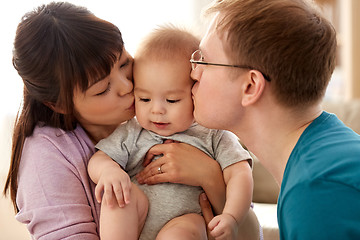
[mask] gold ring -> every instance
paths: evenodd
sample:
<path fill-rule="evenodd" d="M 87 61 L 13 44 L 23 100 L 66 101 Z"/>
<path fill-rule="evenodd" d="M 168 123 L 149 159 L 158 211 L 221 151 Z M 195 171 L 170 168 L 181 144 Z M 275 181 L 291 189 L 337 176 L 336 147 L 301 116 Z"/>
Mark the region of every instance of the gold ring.
<path fill-rule="evenodd" d="M 161 174 L 163 173 L 161 169 L 161 165 L 162 166 L 161 164 L 158 168 L 158 173 Z"/>

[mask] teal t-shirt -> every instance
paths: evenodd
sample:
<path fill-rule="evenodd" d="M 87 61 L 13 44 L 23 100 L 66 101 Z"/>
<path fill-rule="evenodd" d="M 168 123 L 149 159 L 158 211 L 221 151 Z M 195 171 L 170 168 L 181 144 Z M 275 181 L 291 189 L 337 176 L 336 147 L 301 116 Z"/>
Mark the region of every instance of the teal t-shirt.
<path fill-rule="evenodd" d="M 280 240 L 288 239 L 292 240 L 301 239 L 307 240 L 312 239 L 360 239 L 360 136 L 346 126 L 333 114 L 324 112 L 312 122 L 302 134 L 291 154 L 285 169 L 280 192 L 277 212 L 280 231 Z"/>

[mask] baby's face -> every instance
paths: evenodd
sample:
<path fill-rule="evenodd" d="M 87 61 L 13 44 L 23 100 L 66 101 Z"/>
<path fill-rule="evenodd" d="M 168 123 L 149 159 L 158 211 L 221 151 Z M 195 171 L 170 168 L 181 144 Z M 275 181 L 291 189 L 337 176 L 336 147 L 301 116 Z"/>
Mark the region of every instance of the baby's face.
<path fill-rule="evenodd" d="M 136 116 L 138 121 L 143 128 L 154 132 L 163 136 L 168 136 L 178 132 L 182 132 L 190 127 L 194 120 L 193 115 L 193 104 L 191 90 L 193 83 L 190 77 L 190 64 L 186 61 L 181 62 L 177 61 L 172 62 L 166 61 L 148 61 L 140 60 L 135 64 L 134 71 L 134 88 Z"/>

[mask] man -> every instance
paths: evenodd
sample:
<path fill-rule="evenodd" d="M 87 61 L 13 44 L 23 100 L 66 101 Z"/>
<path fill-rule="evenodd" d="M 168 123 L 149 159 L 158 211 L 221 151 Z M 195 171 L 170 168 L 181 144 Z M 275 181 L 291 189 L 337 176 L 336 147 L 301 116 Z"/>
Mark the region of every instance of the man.
<path fill-rule="evenodd" d="M 323 112 L 320 105 L 335 66 L 336 44 L 336 33 L 332 26 L 311 4 L 301 0 L 225 0 L 216 2 L 207 12 L 216 13 L 207 32 L 201 42 L 199 50 L 193 54 L 191 61 L 193 69 L 191 76 L 197 81 L 193 88 L 193 95 L 195 107 L 194 114 L 197 122 L 209 128 L 225 129 L 234 132 L 272 174 L 281 187 L 278 203 L 278 221 L 281 239 L 360 239 L 360 136 L 344 125 L 335 115 Z"/>

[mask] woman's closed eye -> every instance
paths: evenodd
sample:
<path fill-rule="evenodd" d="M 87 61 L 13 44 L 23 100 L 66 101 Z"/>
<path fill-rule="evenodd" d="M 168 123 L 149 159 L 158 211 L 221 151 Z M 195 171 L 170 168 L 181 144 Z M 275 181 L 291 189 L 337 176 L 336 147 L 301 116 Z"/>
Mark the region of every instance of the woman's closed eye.
<path fill-rule="evenodd" d="M 110 91 L 111 86 L 110 83 L 111 82 L 109 82 L 106 87 L 105 89 L 100 92 L 96 94 L 96 96 L 100 96 L 105 94 Z"/>
<path fill-rule="evenodd" d="M 120 65 L 120 69 L 121 68 L 128 66 L 132 61 L 129 59 L 127 59 L 124 63 Z"/>

